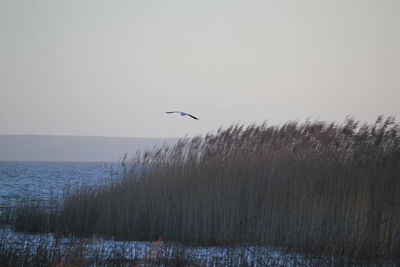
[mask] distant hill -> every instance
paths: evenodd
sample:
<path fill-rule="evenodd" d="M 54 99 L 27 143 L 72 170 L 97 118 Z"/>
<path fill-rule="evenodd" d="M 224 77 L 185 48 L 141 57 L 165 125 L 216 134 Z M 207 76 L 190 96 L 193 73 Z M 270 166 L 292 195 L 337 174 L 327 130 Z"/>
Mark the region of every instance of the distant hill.
<path fill-rule="evenodd" d="M 36 135 L 0 135 L 0 161 L 91 161 L 110 162 L 119 161 L 122 156 L 126 153 L 131 156 L 140 150 L 157 145 L 162 145 L 163 143 L 174 144 L 177 142 L 178 138 L 139 138 L 117 137 L 72 136 L 58 136 Z"/>

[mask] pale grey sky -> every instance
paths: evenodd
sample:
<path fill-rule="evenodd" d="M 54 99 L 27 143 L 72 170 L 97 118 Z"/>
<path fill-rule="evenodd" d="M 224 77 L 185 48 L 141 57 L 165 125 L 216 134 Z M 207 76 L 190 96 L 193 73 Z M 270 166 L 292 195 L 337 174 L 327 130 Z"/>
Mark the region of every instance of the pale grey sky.
<path fill-rule="evenodd" d="M 321 119 L 331 121 L 343 121 L 346 115 L 354 115 L 356 119 L 372 121 L 380 114 L 400 116 L 400 0 L 314 0 L 238 1 L 232 0 L 170 1 L 103 1 L 99 0 L 37 1 L 0 0 L 0 134 L 42 134 L 153 137 L 177 137 L 204 133 L 232 123 L 247 123 L 257 122 L 281 123 L 288 120 Z M 189 118 L 163 114 L 168 110 L 184 110 L 200 117 L 199 122 Z"/>

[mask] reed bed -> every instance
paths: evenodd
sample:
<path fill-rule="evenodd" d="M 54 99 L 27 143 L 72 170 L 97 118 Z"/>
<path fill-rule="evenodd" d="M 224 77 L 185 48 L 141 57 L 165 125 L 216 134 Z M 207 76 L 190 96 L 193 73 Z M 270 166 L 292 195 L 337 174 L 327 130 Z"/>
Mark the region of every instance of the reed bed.
<path fill-rule="evenodd" d="M 225 245 L 241 244 L 282 246 L 300 252 L 329 255 L 344 259 L 399 259 L 400 251 L 400 127 L 393 117 L 380 116 L 374 124 L 361 123 L 351 118 L 340 124 L 320 121 L 299 123 L 294 121 L 288 122 L 280 126 L 256 125 L 245 126 L 235 125 L 204 136 L 181 140 L 173 147 L 164 146 L 148 150 L 129 161 L 122 161 L 127 170 L 119 181 L 104 187 L 93 189 L 87 188 L 70 194 L 61 202 L 49 209 L 22 204 L 16 211 L 13 224 L 18 231 L 45 231 L 83 236 L 97 235 L 112 236 L 128 240 L 157 240 L 160 236 L 165 240 L 177 241 L 192 245 Z"/>

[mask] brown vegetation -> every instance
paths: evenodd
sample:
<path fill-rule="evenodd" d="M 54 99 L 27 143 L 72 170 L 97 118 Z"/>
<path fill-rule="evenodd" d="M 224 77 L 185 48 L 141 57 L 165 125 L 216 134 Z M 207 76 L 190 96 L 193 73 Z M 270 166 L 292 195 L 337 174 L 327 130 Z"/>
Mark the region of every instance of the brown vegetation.
<path fill-rule="evenodd" d="M 165 240 L 178 241 L 196 245 L 228 245 L 238 243 L 284 246 L 299 251 L 325 254 L 348 258 L 396 258 L 400 253 L 400 126 L 390 117 L 386 119 L 379 117 L 376 123 L 362 125 L 349 117 L 344 124 L 328 124 L 322 121 L 301 123 L 289 122 L 281 126 L 233 126 L 205 136 L 182 140 L 172 148 L 166 146 L 154 149 L 137 156 L 120 182 L 97 189 L 86 189 L 69 195 L 63 203 L 52 209 L 35 209 L 32 217 L 28 211 L 18 212 L 15 222 L 16 230 L 27 231 L 35 221 L 40 222 L 40 231 L 50 231 L 66 234 L 88 235 L 99 234 L 135 240 L 155 240 L 161 236 Z"/>

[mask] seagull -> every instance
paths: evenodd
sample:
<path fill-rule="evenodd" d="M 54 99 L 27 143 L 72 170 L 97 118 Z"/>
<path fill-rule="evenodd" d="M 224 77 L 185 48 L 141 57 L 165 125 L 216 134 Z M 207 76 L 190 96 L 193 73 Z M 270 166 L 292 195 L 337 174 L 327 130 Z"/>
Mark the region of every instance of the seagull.
<path fill-rule="evenodd" d="M 174 113 L 178 113 L 182 116 L 186 116 L 186 115 L 191 117 L 192 118 L 196 120 L 200 120 L 198 118 L 188 113 L 179 111 L 166 111 L 168 112 L 164 112 L 168 114 Z"/>

